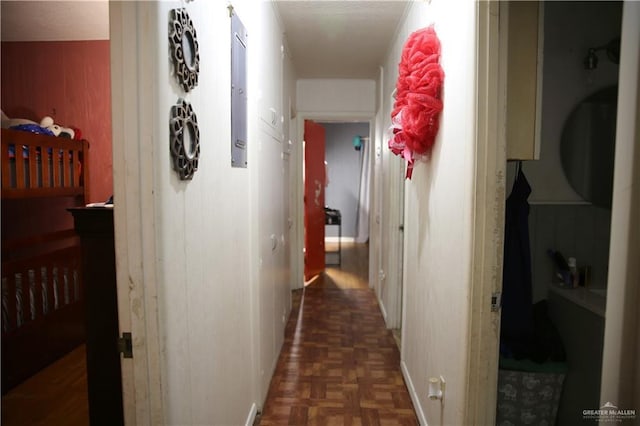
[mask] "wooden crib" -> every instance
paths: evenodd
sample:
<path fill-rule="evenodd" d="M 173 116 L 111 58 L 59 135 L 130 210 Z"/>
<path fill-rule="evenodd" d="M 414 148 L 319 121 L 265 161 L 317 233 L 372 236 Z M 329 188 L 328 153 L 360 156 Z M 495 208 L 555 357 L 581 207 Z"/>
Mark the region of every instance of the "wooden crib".
<path fill-rule="evenodd" d="M 85 205 L 88 200 L 88 142 L 55 137 L 2 128 L 1 151 L 2 183 L 2 273 L 1 277 L 2 323 L 2 394 L 85 341 L 84 308 L 84 290 L 82 277 L 79 240 L 73 229 L 73 220 L 67 208 Z"/>

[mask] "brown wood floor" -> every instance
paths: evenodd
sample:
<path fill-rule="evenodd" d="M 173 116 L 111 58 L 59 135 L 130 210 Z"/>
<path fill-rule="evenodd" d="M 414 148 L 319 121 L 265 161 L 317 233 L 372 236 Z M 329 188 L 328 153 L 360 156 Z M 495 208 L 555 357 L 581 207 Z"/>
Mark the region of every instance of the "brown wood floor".
<path fill-rule="evenodd" d="M 342 266 L 328 267 L 324 273 L 311 281 L 304 290 L 294 292 L 294 307 L 285 331 L 285 340 L 262 414 L 255 422 L 260 425 L 418 425 L 414 409 L 400 370 L 399 352 L 391 331 L 386 329 L 375 295 L 368 287 L 368 246 L 356 244 L 343 245 Z"/>
<path fill-rule="evenodd" d="M 86 369 L 86 347 L 82 345 L 73 351 L 16 387 L 2 397 L 1 422 L 3 426 L 58 426 L 85 426 L 89 424 Z"/>

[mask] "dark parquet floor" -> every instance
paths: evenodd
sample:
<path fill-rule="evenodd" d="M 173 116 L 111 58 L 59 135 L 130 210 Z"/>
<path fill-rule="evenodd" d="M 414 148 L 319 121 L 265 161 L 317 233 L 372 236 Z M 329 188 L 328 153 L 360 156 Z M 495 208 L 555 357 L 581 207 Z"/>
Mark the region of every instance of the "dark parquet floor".
<path fill-rule="evenodd" d="M 374 294 L 367 284 L 368 265 L 368 245 L 343 245 L 342 266 L 328 267 L 325 272 L 310 282 L 304 289 L 294 292 L 294 307 L 285 332 L 285 340 L 270 387 L 263 411 L 256 424 L 264 426 L 277 425 L 418 425 L 414 409 L 400 370 L 399 351 L 391 331 L 387 330 Z"/>

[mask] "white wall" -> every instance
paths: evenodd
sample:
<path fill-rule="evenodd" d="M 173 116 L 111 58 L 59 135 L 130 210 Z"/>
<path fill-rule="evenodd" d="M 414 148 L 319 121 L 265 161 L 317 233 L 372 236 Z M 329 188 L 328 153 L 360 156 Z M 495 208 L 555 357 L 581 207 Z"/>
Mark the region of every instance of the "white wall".
<path fill-rule="evenodd" d="M 295 117 L 296 113 L 296 72 L 292 62 L 285 37 L 284 45 L 283 94 L 283 141 L 282 168 L 284 179 L 283 196 L 284 194 L 285 211 L 282 218 L 284 226 L 285 244 L 285 250 L 288 254 L 285 263 L 285 278 L 291 288 L 295 288 L 294 282 L 303 280 L 303 273 L 298 274 L 300 266 L 297 262 L 297 255 L 292 248 L 295 246 L 296 228 L 299 224 L 295 223 L 296 208 L 294 188 L 297 176 L 296 172 L 298 165 L 295 159 L 297 150 L 302 148 L 301 143 L 297 138 L 297 130 Z"/>
<path fill-rule="evenodd" d="M 285 52 L 283 35 L 271 2 L 246 2 L 253 4 L 244 15 L 253 28 L 247 27 L 249 34 L 250 69 L 249 95 L 257 109 L 256 120 L 251 121 L 250 132 L 253 142 L 249 149 L 249 164 L 251 176 L 251 210 L 252 278 L 253 286 L 257 291 L 255 300 L 254 323 L 259 345 L 257 369 L 259 377 L 257 391 L 258 406 L 262 407 L 284 338 L 284 326 L 290 310 L 290 255 L 288 218 L 289 214 L 288 193 L 285 189 L 289 183 L 289 139 L 284 137 L 289 131 L 289 99 L 295 96 L 291 91 L 295 77 Z M 273 111 L 276 117 L 275 123 L 271 122 Z M 287 81 L 283 81 L 286 73 Z"/>
<path fill-rule="evenodd" d="M 439 132 L 431 159 L 415 166 L 412 180 L 406 182 L 404 265 L 405 284 L 403 298 L 402 347 L 402 365 L 420 420 L 424 424 L 462 424 L 467 380 L 467 340 L 470 282 L 472 203 L 472 182 L 474 167 L 475 125 L 475 91 L 474 80 L 476 33 L 476 3 L 470 0 L 453 4 L 444 0 L 435 0 L 431 2 L 417 2 L 412 5 L 385 62 L 384 88 L 383 92 L 385 129 L 389 122 L 391 102 L 387 103 L 395 84 L 401 49 L 410 32 L 433 23 L 442 44 L 441 63 L 445 73 L 444 94 L 444 105 Z M 447 383 L 445 405 L 427 399 L 428 378 L 444 376 Z M 383 191 L 394 191 L 386 186 Z"/>
<path fill-rule="evenodd" d="M 120 205 L 116 209 L 116 233 L 120 307 L 130 307 L 134 332 L 136 415 L 139 424 L 249 424 L 262 402 L 283 339 L 284 321 L 290 307 L 284 183 L 288 171 L 283 158 L 282 120 L 274 127 L 265 126 L 263 109 L 275 108 L 279 119 L 283 109 L 283 62 L 281 52 L 282 34 L 270 3 L 239 0 L 233 3 L 249 34 L 249 136 L 248 169 L 230 168 L 230 20 L 226 2 L 128 2 L 112 7 L 121 37 L 116 37 L 111 49 L 114 74 L 113 120 L 114 134 L 114 191 Z M 185 6 L 196 27 L 200 51 L 200 73 L 198 86 L 185 96 L 173 76 L 168 55 L 168 22 L 170 9 Z M 201 145 L 199 168 L 192 181 L 181 181 L 172 169 L 169 148 L 169 110 L 182 96 L 191 103 L 198 117 Z M 149 409 L 143 402 L 161 391 L 159 401 L 152 400 Z M 262 192 L 278 197 L 267 201 L 262 196 Z M 143 271 L 137 275 L 129 273 L 140 266 Z M 149 395 L 142 393 L 147 382 Z M 259 180 L 258 175 L 273 178 Z"/>
<path fill-rule="evenodd" d="M 369 138 L 369 127 L 369 123 L 320 123 L 325 129 L 326 140 L 325 147 L 325 159 L 328 164 L 328 177 L 329 183 L 325 191 L 325 204 L 331 208 L 340 210 L 342 217 L 341 236 L 354 241 L 357 236 L 357 230 L 356 225 L 360 200 L 359 194 L 362 163 L 365 150 L 369 149 L 369 139 L 364 142 L 365 147 L 359 151 L 355 150 L 351 140 L 357 135 Z M 338 231 L 334 227 L 326 228 L 326 236 L 338 237 Z"/>
<path fill-rule="evenodd" d="M 322 113 L 368 113 L 372 115 L 375 113 L 376 99 L 376 86 L 374 80 L 347 79 L 300 79 L 297 83 L 297 108 L 299 112 Z"/>

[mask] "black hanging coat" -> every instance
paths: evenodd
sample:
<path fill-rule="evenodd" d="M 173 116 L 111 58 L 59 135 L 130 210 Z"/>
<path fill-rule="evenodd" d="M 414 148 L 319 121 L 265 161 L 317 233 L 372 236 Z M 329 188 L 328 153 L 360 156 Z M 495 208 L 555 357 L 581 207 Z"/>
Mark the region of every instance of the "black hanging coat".
<path fill-rule="evenodd" d="M 512 191 L 506 202 L 503 283 L 501 321 L 501 351 L 503 355 L 518 359 L 527 357 L 531 349 L 531 343 L 534 329 L 533 322 L 532 291 L 531 262 L 528 221 L 529 211 L 528 198 L 531 192 L 531 188 L 522 170 L 523 166 L 519 165 Z"/>

